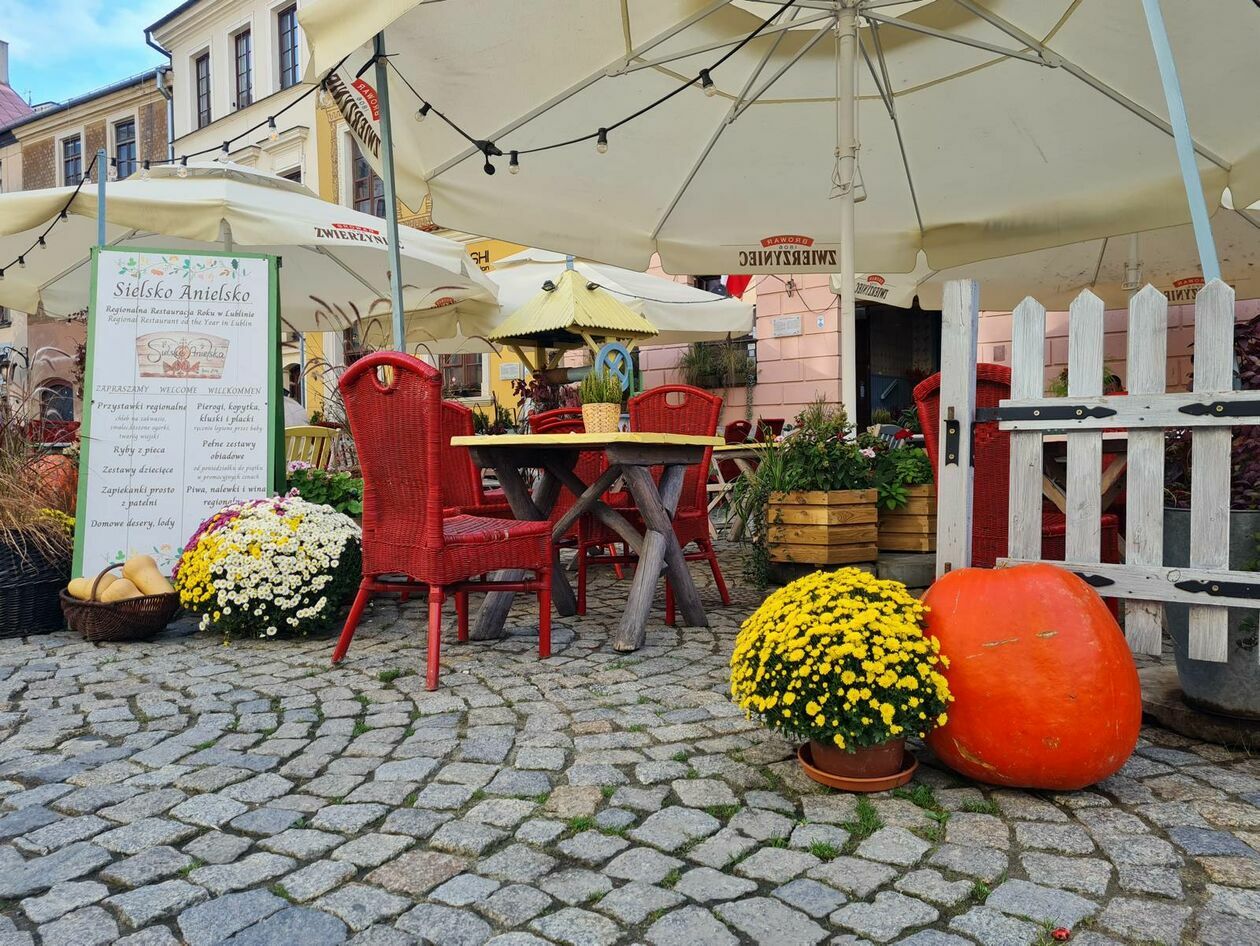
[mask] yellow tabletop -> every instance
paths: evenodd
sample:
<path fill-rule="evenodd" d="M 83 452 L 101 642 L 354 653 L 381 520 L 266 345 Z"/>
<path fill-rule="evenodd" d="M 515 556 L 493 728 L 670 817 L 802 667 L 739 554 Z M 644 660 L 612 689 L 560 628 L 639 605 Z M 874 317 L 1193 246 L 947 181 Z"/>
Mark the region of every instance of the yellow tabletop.
<path fill-rule="evenodd" d="M 714 447 L 714 453 L 720 453 L 733 452 L 751 450 L 755 451 L 767 449 L 772 445 L 766 442 L 746 442 L 742 443 L 729 444 L 725 443 Z"/>
<path fill-rule="evenodd" d="M 457 436 L 451 438 L 452 446 L 503 447 L 595 447 L 616 444 L 628 444 L 674 446 L 694 446 L 719 448 L 723 443 L 722 438 L 715 436 L 702 436 L 648 432 L 617 433 L 512 434 Z"/>

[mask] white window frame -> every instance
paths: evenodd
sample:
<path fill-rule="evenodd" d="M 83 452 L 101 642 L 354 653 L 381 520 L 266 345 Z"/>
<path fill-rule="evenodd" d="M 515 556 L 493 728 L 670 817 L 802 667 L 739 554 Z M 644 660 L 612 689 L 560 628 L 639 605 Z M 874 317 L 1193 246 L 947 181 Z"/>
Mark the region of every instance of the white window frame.
<path fill-rule="evenodd" d="M 111 161 L 117 158 L 117 150 L 116 127 L 119 123 L 129 120 L 134 122 L 136 155 L 135 163 L 137 172 L 142 168 L 145 158 L 141 148 L 142 132 L 140 117 L 138 108 L 121 110 L 107 115 L 105 119 L 106 125 L 107 154 Z"/>
<path fill-rule="evenodd" d="M 301 4 L 295 0 L 276 0 L 268 5 L 270 52 L 272 64 L 271 76 L 273 93 L 283 91 L 281 80 L 281 33 L 278 15 L 290 6 L 295 6 L 300 10 Z M 288 88 L 293 88 L 300 84 L 305 65 L 304 46 L 300 22 L 297 27 L 298 33 L 297 52 L 298 64 L 298 82 Z"/>
<path fill-rule="evenodd" d="M 257 34 L 252 16 L 239 21 L 229 29 L 227 36 L 228 55 L 231 62 L 229 93 L 229 101 L 232 113 L 248 108 L 263 98 L 259 82 Z M 246 32 L 250 33 L 250 73 L 251 95 L 250 104 L 242 107 L 238 105 L 238 80 L 236 43 L 238 36 Z M 211 84 L 213 89 L 213 71 Z"/>
<path fill-rule="evenodd" d="M 56 135 L 55 141 L 56 178 L 58 186 L 75 186 L 66 182 L 64 152 L 64 142 L 77 137 L 80 142 L 80 158 L 81 178 L 86 171 L 88 166 L 85 148 L 86 135 L 84 126 L 79 126 L 78 128 L 66 129 Z"/>
<path fill-rule="evenodd" d="M 214 83 L 215 68 L 212 46 L 208 43 L 191 51 L 188 57 L 189 79 L 188 83 L 190 116 L 189 134 L 210 126 L 216 121 L 215 112 Z M 202 56 L 208 57 L 209 103 L 210 107 L 209 114 L 210 121 L 205 125 L 200 124 L 200 116 L 198 88 L 197 63 Z"/>

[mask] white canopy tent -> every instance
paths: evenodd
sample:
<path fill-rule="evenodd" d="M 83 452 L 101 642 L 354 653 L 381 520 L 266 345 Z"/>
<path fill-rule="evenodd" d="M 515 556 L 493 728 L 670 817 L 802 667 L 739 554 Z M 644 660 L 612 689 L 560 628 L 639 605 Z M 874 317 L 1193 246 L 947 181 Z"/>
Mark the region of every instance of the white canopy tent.
<path fill-rule="evenodd" d="M 398 153 L 397 193 L 411 204 L 431 194 L 434 219 L 445 225 L 644 269 L 655 251 L 670 272 L 837 272 L 851 286 L 857 271 L 913 272 L 920 255 L 936 270 L 1073 243 L 1184 224 L 1194 215 L 1202 265 L 1209 279 L 1217 267 L 1207 217 L 1227 186 L 1244 207 L 1260 198 L 1260 99 L 1245 81 L 1260 33 L 1260 9 L 1246 3 L 1168 4 L 1166 31 L 1157 0 L 649 0 L 630 4 L 614 0 L 468 0 L 464 2 L 313 0 L 299 13 L 311 51 L 311 78 L 324 79 L 358 139 L 392 185 L 391 155 Z M 844 293 L 839 328 L 845 367 L 851 365 L 853 295 Z M 845 370 L 845 402 L 853 401 L 853 371 Z M 1175 38 L 1180 83 L 1174 73 L 1168 34 Z"/>
<path fill-rule="evenodd" d="M 321 200 L 300 184 L 232 164 L 154 167 L 147 180 L 138 175 L 106 185 L 105 244 L 189 251 L 235 247 L 243 251 L 280 255 L 281 317 L 287 328 L 303 331 L 342 330 L 355 311 L 365 316 L 378 300 L 390 297 L 390 268 L 381 219 Z M 0 260 L 23 258 L 20 266 L 8 265 L 0 282 L 0 306 L 64 318 L 86 309 L 90 291 L 90 250 L 98 242 L 98 188 L 64 187 L 0 195 Z M 411 319 L 437 332 L 455 333 L 461 318 L 477 319 L 497 311 L 495 288 L 457 242 L 403 227 L 399 244 L 404 305 Z M 68 216 L 49 229 L 42 248 L 35 242 L 64 209 Z"/>

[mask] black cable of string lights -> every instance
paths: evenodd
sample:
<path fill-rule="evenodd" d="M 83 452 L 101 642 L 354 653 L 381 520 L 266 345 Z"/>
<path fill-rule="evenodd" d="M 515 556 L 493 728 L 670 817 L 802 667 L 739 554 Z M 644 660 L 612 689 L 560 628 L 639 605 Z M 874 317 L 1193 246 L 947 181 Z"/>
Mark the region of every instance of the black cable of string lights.
<path fill-rule="evenodd" d="M 68 210 L 77 195 L 85 184 L 91 183 L 90 176 L 96 167 L 99 153 L 93 155 L 91 160 L 71 194 L 57 214 L 25 252 L 20 254 L 4 267 L 0 267 L 0 280 L 5 279 L 5 272 L 15 266 L 20 268 L 25 266 L 26 257 L 38 248 L 46 248 L 46 238 L 57 223 L 68 218 Z"/>
<path fill-rule="evenodd" d="M 751 32 L 709 66 L 698 71 L 697 75 L 639 109 L 613 123 L 603 126 L 588 134 L 544 145 L 509 151 L 509 168 L 512 174 L 519 170 L 519 156 L 557 149 L 593 140 L 601 153 L 608 149 L 608 133 L 640 117 L 698 83 L 708 96 L 717 92 L 710 74 L 758 36 L 785 12 L 796 4 L 797 0 L 787 0 Z M 490 157 L 501 157 L 504 153 L 495 141 L 476 138 L 425 98 L 399 69 L 388 55 L 383 58 L 421 104 L 417 114 L 421 119 L 432 113 L 480 151 L 485 159 L 483 169 L 488 176 L 497 172 Z M 374 57 L 368 63 L 376 62 Z"/>

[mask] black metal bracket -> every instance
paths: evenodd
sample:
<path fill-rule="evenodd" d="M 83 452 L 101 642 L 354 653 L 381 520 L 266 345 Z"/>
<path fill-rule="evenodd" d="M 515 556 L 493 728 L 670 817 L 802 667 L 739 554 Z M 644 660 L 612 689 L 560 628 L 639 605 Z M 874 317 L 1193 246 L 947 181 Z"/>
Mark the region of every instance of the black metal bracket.
<path fill-rule="evenodd" d="M 1045 420 L 1050 421 L 1090 418 L 1104 418 L 1116 415 L 1117 411 L 1110 408 L 1098 406 L 1089 407 L 1078 404 L 1064 404 L 1041 407 L 1005 407 L 996 409 L 995 418 L 999 421 Z"/>
<path fill-rule="evenodd" d="M 1194 416 L 1245 417 L 1260 417 L 1260 399 L 1255 400 L 1212 401 L 1189 404 L 1179 408 L 1179 412 Z"/>
<path fill-rule="evenodd" d="M 962 421 L 947 419 L 945 423 L 945 465 L 958 465 L 959 459 Z"/>
<path fill-rule="evenodd" d="M 1111 586 L 1117 583 L 1112 579 L 1099 575 L 1077 572 L 1078 576 L 1088 584 L 1096 588 Z"/>
<path fill-rule="evenodd" d="M 1253 583 L 1222 581 L 1187 580 L 1174 583 L 1175 587 L 1183 591 L 1221 597 L 1260 599 L 1260 584 Z"/>

